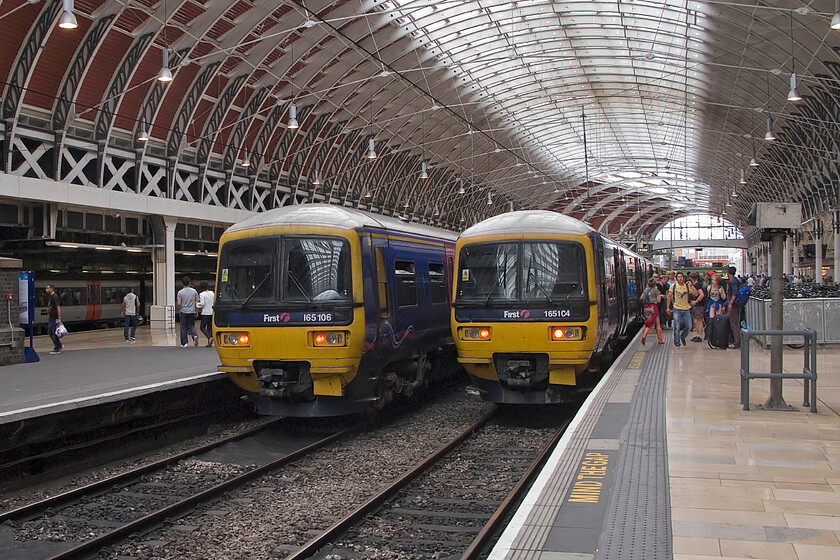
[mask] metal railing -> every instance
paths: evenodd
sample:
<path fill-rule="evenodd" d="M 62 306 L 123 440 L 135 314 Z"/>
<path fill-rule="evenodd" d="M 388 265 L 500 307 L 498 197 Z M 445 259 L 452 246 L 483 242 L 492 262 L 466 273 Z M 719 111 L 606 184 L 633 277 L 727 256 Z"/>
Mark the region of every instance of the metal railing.
<path fill-rule="evenodd" d="M 741 328 L 741 402 L 745 411 L 750 410 L 749 399 L 749 381 L 753 379 L 804 379 L 804 391 L 803 406 L 810 406 L 811 413 L 816 413 L 817 389 L 817 370 L 816 363 L 817 332 L 811 329 L 797 330 L 755 330 Z M 765 337 L 779 336 L 784 337 L 789 336 L 804 337 L 804 364 L 802 373 L 785 373 L 781 372 L 757 373 L 750 371 L 750 338 L 758 336 Z"/>

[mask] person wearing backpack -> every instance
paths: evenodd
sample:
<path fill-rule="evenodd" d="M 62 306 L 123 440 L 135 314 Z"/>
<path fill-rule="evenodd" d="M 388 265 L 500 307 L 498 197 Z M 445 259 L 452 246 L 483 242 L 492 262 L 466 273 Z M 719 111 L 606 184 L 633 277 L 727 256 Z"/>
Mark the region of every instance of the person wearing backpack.
<path fill-rule="evenodd" d="M 737 269 L 731 265 L 727 270 L 728 282 L 726 292 L 729 296 L 728 309 L 729 307 L 728 316 L 734 341 L 731 348 L 738 349 L 741 345 L 740 316 L 744 306 L 743 301 L 743 295 L 739 301 L 739 293 L 742 287 L 741 283 L 735 275 Z M 745 287 L 749 290 L 749 286 Z M 747 298 L 749 297 L 747 292 Z"/>

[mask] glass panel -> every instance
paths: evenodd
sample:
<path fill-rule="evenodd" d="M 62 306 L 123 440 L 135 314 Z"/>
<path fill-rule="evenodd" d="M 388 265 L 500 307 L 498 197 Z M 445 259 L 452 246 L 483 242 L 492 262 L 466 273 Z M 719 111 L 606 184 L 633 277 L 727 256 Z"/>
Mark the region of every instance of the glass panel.
<path fill-rule="evenodd" d="M 559 300 L 585 296 L 585 257 L 582 246 L 576 243 L 562 243 L 540 242 L 538 243 L 523 243 L 522 248 L 523 276 L 523 300 L 548 300 L 555 303 Z"/>
<path fill-rule="evenodd" d="M 275 301 L 276 285 L 272 273 L 277 256 L 279 238 L 255 238 L 229 242 L 224 245 L 220 257 L 220 274 L 217 292 L 217 303 L 237 303 L 242 304 Z"/>
<path fill-rule="evenodd" d="M 460 261 L 458 298 L 462 301 L 469 302 L 514 301 L 516 296 L 517 245 L 513 243 L 490 243 L 467 246 L 462 249 Z"/>
<path fill-rule="evenodd" d="M 349 246 L 346 241 L 335 238 L 309 238 L 305 239 L 287 238 L 285 242 L 286 276 L 284 283 L 284 300 L 301 301 L 349 300 L 350 296 L 350 273 Z"/>

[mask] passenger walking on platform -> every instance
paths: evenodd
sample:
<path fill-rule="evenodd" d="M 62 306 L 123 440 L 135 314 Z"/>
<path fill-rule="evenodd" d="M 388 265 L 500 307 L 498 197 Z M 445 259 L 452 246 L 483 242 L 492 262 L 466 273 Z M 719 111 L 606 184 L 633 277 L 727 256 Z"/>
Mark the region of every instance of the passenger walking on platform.
<path fill-rule="evenodd" d="M 200 315 L 200 330 L 207 338 L 206 347 L 213 347 L 212 328 L 212 320 L 214 301 L 214 292 L 208 288 L 208 282 L 203 280 L 200 284 L 201 291 L 196 306 Z"/>
<path fill-rule="evenodd" d="M 669 307 L 673 304 L 673 320 L 674 342 L 675 346 L 679 348 L 680 344 L 686 346 L 686 340 L 691 328 L 691 307 L 689 303 L 689 288 L 686 284 L 684 275 L 681 271 L 676 274 L 676 283 L 671 286 L 668 293 L 668 299 Z"/>
<path fill-rule="evenodd" d="M 659 304 L 663 298 L 662 294 L 658 290 L 655 277 L 651 277 L 648 281 L 648 286 L 643 292 L 641 299 L 643 304 L 644 328 L 643 335 L 641 341 L 643 345 L 646 343 L 646 338 L 651 328 L 655 326 L 659 344 L 664 344 L 659 314 Z"/>
<path fill-rule="evenodd" d="M 668 293 L 669 287 L 666 276 L 653 275 L 657 282 L 657 289 L 662 296 L 659 304 L 660 318 L 660 323 L 663 328 L 667 328 L 670 327 L 671 320 L 668 316 L 668 304 L 667 299 L 664 295 Z"/>
<path fill-rule="evenodd" d="M 726 292 L 729 298 L 728 311 L 729 320 L 733 337 L 733 344 L 731 348 L 739 349 L 741 344 L 740 319 L 742 306 L 735 303 L 741 284 L 735 275 L 737 270 L 734 266 L 730 266 L 727 271 L 728 282 Z"/>
<path fill-rule="evenodd" d="M 190 278 L 185 275 L 182 279 L 183 288 L 177 293 L 177 305 L 180 306 L 180 341 L 182 347 L 188 347 L 188 335 L 192 337 L 195 346 L 198 346 L 199 340 L 195 327 L 196 311 L 196 302 L 198 295 L 195 289 L 190 286 Z"/>
<path fill-rule="evenodd" d="M 708 314 L 710 320 L 714 318 L 726 304 L 727 295 L 724 287 L 720 285 L 720 277 L 716 274 L 714 274 L 711 279 L 711 283 L 708 292 L 707 314 Z"/>
<path fill-rule="evenodd" d="M 689 286 L 690 292 L 689 303 L 691 307 L 691 312 L 693 323 L 693 328 L 695 335 L 691 340 L 694 342 L 702 342 L 705 330 L 705 326 L 704 322 L 706 305 L 706 289 L 701 281 L 698 273 L 694 272 L 690 276 L 691 281 Z"/>
<path fill-rule="evenodd" d="M 134 288 L 130 286 L 128 293 L 123 297 L 121 308 L 121 314 L 124 318 L 124 337 L 126 342 L 132 342 L 136 341 L 135 334 L 137 326 L 137 311 L 140 305 L 139 299 L 134 292 Z"/>
<path fill-rule="evenodd" d="M 61 322 L 61 309 L 59 296 L 54 291 L 54 287 L 50 284 L 45 285 L 45 292 L 48 297 L 48 329 L 50 337 L 54 345 L 54 349 L 49 354 L 60 354 L 63 346 L 56 332 L 57 324 Z"/>

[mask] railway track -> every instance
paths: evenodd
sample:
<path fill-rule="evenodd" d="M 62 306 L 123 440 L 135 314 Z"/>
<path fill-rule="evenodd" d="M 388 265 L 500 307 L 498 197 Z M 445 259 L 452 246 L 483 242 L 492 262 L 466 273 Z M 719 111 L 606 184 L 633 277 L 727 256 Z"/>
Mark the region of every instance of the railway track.
<path fill-rule="evenodd" d="M 265 445 L 255 444 L 264 463 L 244 466 L 232 463 L 221 466 L 216 462 L 203 460 L 202 456 L 218 452 L 225 446 L 247 447 L 246 440 L 260 437 L 266 428 L 278 422 L 272 422 L 136 469 L 0 514 L 0 526 L 10 527 L 16 533 L 11 541 L 0 531 L 0 545 L 7 560 L 48 558 L 52 560 L 90 557 L 102 549 L 187 512 L 199 505 L 213 500 L 223 493 L 242 486 L 253 480 L 299 459 L 347 435 L 359 427 L 353 426 L 313 441 L 311 436 L 295 437 L 289 435 L 279 447 L 278 456 L 266 461 Z M 69 534 L 84 535 L 83 539 L 66 539 Z"/>
<path fill-rule="evenodd" d="M 284 560 L 379 558 L 478 558 L 485 553 L 545 462 L 574 415 L 559 420 L 559 426 L 531 429 L 499 422 L 497 412 L 492 412 L 468 428 L 386 488 L 304 545 Z"/>

